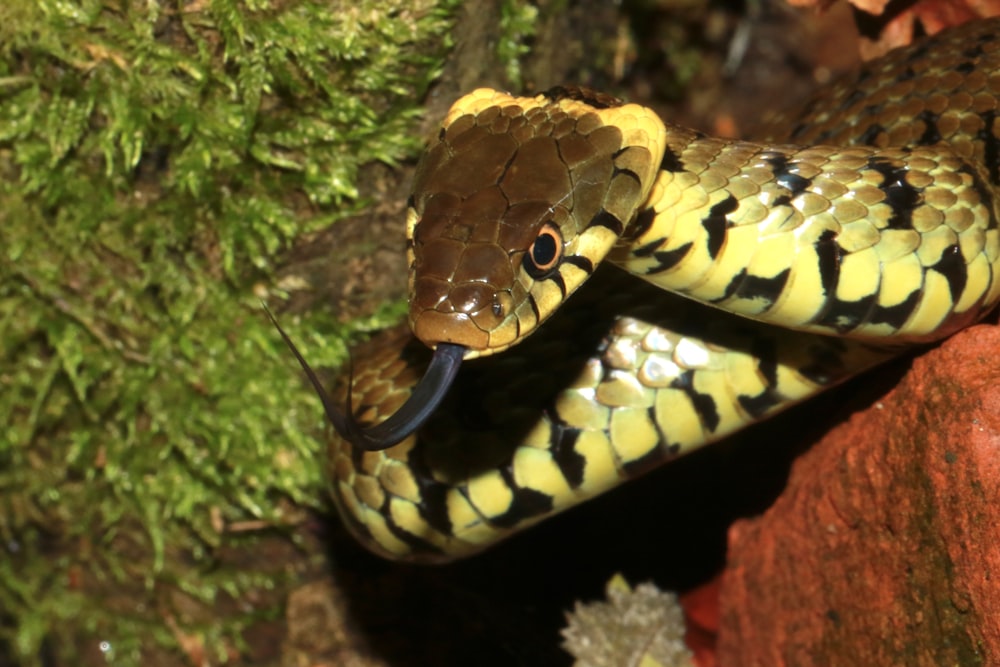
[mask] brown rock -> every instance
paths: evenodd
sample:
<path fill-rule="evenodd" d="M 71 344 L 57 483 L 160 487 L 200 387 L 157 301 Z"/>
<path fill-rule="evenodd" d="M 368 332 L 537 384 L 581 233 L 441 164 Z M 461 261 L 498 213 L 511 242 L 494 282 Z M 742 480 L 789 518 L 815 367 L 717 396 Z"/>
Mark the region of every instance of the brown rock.
<path fill-rule="evenodd" d="M 913 360 L 911 369 L 883 399 L 832 431 L 794 463 L 786 490 L 775 504 L 760 518 L 740 521 L 731 528 L 729 560 L 722 587 L 718 656 L 720 665 L 982 665 L 1000 661 L 1000 327 L 979 324 Z"/>

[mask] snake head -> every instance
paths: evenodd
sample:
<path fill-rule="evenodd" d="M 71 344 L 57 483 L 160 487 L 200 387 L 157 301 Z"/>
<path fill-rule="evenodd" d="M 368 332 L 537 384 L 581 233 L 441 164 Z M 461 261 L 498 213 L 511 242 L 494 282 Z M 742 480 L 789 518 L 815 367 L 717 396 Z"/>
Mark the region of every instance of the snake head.
<path fill-rule="evenodd" d="M 465 357 L 484 356 L 507 348 L 534 330 L 588 277 L 621 236 L 648 197 L 664 151 L 665 128 L 653 111 L 586 90 L 561 88 L 533 98 L 519 98 L 483 88 L 463 97 L 453 106 L 418 167 L 408 212 L 407 227 L 411 326 L 417 338 L 435 350 L 425 374 L 402 405 L 384 421 L 366 426 L 356 420 L 350 392 L 345 407 L 335 404 L 293 342 L 267 312 L 320 397 L 328 417 L 340 435 L 364 451 L 382 450 L 399 442 L 419 428 L 444 397 Z"/>
<path fill-rule="evenodd" d="M 466 359 L 504 350 L 534 330 L 595 270 L 648 199 L 663 153 L 665 128 L 653 111 L 582 89 L 559 88 L 537 97 L 515 97 L 489 89 L 478 90 L 456 101 L 418 166 L 408 212 L 410 323 L 416 337 L 432 348 L 443 342 L 466 347 Z"/>

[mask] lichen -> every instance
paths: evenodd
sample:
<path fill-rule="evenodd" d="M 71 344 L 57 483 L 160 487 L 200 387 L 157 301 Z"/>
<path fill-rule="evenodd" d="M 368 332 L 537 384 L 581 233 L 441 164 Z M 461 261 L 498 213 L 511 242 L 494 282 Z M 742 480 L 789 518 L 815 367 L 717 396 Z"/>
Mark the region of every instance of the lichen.
<path fill-rule="evenodd" d="M 621 575 L 616 575 L 606 586 L 607 602 L 579 603 L 568 617 L 568 626 L 563 630 L 564 646 L 575 658 L 575 667 L 616 667 L 622 665 L 635 665 L 645 667 L 693 667 L 693 655 L 684 643 L 685 627 L 684 616 L 676 595 L 661 591 L 652 583 L 644 583 L 632 589 Z"/>

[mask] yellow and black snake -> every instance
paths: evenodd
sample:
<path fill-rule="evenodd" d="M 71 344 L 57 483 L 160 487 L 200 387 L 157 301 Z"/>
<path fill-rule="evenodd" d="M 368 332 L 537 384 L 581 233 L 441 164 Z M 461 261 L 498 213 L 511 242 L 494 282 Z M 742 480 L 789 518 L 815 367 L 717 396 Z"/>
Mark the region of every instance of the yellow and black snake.
<path fill-rule="evenodd" d="M 851 79 L 818 94 L 777 144 L 719 139 L 666 123 L 649 109 L 583 89 L 559 88 L 535 97 L 516 97 L 482 88 L 456 101 L 421 160 L 408 204 L 409 329 L 385 332 L 355 354 L 352 386 L 331 399 L 296 350 L 336 429 L 328 460 L 332 491 L 345 522 L 370 549 L 391 558 L 430 561 L 464 556 L 687 452 L 723 437 L 893 356 L 902 344 L 935 341 L 981 319 L 1000 299 L 1000 235 L 996 189 L 1000 167 L 1000 22 L 991 20 L 953 29 L 871 62 Z"/>

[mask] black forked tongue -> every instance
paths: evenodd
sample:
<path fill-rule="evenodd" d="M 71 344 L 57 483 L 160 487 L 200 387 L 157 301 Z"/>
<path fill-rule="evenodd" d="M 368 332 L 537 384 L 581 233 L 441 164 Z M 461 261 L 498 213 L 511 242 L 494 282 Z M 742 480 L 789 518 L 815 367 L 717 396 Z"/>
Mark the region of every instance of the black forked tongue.
<path fill-rule="evenodd" d="M 304 371 L 321 400 L 328 418 L 340 435 L 355 446 L 366 451 L 380 451 L 397 444 L 418 429 L 434 412 L 454 380 L 465 352 L 465 347 L 459 345 L 440 343 L 435 350 L 427 370 L 404 405 L 386 420 L 374 426 L 362 427 L 354 418 L 350 391 L 348 391 L 346 410 L 339 409 L 327 393 L 314 372 L 265 304 L 264 309 Z"/>

